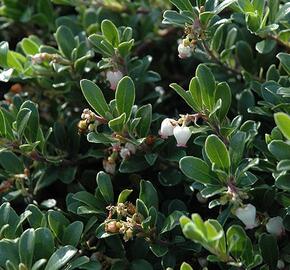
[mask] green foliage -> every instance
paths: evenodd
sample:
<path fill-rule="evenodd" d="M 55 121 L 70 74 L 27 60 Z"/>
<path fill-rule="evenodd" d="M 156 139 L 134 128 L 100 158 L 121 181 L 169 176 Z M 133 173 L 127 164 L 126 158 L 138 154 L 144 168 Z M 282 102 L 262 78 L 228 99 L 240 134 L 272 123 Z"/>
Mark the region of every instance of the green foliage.
<path fill-rule="evenodd" d="M 0 4 L 1 27 L 0 36 L 0 74 L 1 90 L 0 115 L 0 269 L 16 270 L 127 269 L 131 270 L 170 269 L 221 269 L 225 270 L 246 269 L 289 269 L 290 191 L 290 30 L 289 2 L 282 0 L 119 0 L 88 1 L 84 0 L 2 0 Z"/>

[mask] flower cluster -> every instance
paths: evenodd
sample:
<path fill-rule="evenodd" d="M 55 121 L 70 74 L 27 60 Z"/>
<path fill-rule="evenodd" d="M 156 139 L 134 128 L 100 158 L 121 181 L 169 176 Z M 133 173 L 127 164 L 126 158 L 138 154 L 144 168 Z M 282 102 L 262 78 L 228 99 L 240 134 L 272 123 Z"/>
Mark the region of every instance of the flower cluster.
<path fill-rule="evenodd" d="M 248 229 L 252 229 L 258 226 L 259 224 L 256 214 L 256 208 L 253 204 L 248 204 L 243 207 L 238 207 L 240 208 L 236 209 L 235 215 L 245 224 L 247 230 Z M 279 216 L 278 216 L 267 219 L 265 226 L 268 233 L 278 236 L 278 237 L 283 235 L 285 233 L 285 229 L 283 223 L 283 219 Z"/>
<path fill-rule="evenodd" d="M 91 109 L 85 108 L 87 109 L 84 109 L 81 115 L 81 121 L 79 121 L 78 125 L 79 133 L 84 133 L 88 131 L 90 132 L 95 131 L 100 124 L 105 123 L 106 123 L 106 120 L 103 118 L 99 116 L 90 110 Z"/>
<path fill-rule="evenodd" d="M 180 126 L 177 120 L 166 118 L 162 121 L 161 126 L 159 133 L 160 135 L 163 139 L 167 139 L 170 136 L 174 135 L 175 138 L 177 142 L 177 146 L 180 147 L 186 147 L 186 145 L 191 136 L 191 133 L 190 128 L 184 125 Z"/>
<path fill-rule="evenodd" d="M 144 219 L 141 214 L 136 212 L 136 206 L 129 202 L 119 203 L 115 206 L 110 206 L 106 208 L 109 210 L 109 215 L 105 223 L 105 232 L 113 234 L 118 233 L 123 235 L 123 240 L 127 241 L 133 238 L 134 236 L 141 237 L 144 235 L 143 229 L 141 223 Z M 110 218 L 115 214 L 119 218 L 115 219 Z"/>
<path fill-rule="evenodd" d="M 108 157 L 103 160 L 103 165 L 104 169 L 107 173 L 114 174 L 115 174 L 116 168 L 116 163 L 119 157 L 123 160 L 129 159 L 130 157 L 136 153 L 137 149 L 137 147 L 133 144 L 129 142 L 125 142 L 123 143 L 113 143 L 111 147 L 107 150 L 108 152 Z"/>
<path fill-rule="evenodd" d="M 176 120 L 170 118 L 166 118 L 162 121 L 161 126 L 159 132 L 159 136 L 160 134 L 161 138 L 166 139 L 171 136 L 174 136 L 176 140 L 178 148 L 179 147 L 186 147 L 187 143 L 190 138 L 192 134 L 190 127 L 186 126 L 191 122 L 196 123 L 199 118 L 203 118 L 206 117 L 202 114 L 197 113 L 199 114 L 185 115 L 181 115 L 180 119 Z"/>
<path fill-rule="evenodd" d="M 32 64 L 41 64 L 44 62 L 58 63 L 59 64 L 69 65 L 71 63 L 66 59 L 61 56 L 62 55 L 56 54 L 43 53 L 39 53 L 32 56 L 31 55 L 31 60 Z"/>

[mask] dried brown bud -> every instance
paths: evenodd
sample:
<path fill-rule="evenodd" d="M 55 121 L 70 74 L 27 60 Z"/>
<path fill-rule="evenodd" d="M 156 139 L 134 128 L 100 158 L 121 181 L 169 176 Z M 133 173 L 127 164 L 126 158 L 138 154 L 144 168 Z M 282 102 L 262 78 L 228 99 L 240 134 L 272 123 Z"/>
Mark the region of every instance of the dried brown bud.
<path fill-rule="evenodd" d="M 152 135 L 148 135 L 150 136 L 147 136 L 145 142 L 147 145 L 151 145 L 154 144 L 154 143 L 156 139 L 156 137 Z"/>
<path fill-rule="evenodd" d="M 12 85 L 10 89 L 11 92 L 16 93 L 20 93 L 21 92 L 23 88 L 21 84 L 17 83 L 13 85 Z"/>
<path fill-rule="evenodd" d="M 127 208 L 127 212 L 131 215 L 135 214 L 136 213 L 136 209 L 135 205 L 131 204 L 133 203 L 128 203 Z"/>
<path fill-rule="evenodd" d="M 142 215 L 138 213 L 135 213 L 132 218 L 136 223 L 141 224 L 143 219 Z"/>
<path fill-rule="evenodd" d="M 24 171 L 25 176 L 27 176 L 27 178 L 30 174 L 30 170 L 27 168 L 25 168 Z"/>

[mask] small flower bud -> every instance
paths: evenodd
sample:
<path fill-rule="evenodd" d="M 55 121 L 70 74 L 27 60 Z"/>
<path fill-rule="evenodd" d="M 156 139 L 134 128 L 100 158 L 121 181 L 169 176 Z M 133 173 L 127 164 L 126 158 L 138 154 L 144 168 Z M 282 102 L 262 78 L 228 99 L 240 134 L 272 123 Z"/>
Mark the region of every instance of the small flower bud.
<path fill-rule="evenodd" d="M 79 121 L 77 126 L 78 128 L 79 133 L 83 133 L 87 131 L 87 127 L 88 127 L 86 120 L 83 120 Z"/>
<path fill-rule="evenodd" d="M 279 216 L 275 216 L 277 217 L 270 218 L 267 223 L 266 225 L 266 229 L 268 233 L 273 234 L 277 236 L 281 236 L 285 231 L 285 229 L 283 225 L 283 219 Z"/>
<path fill-rule="evenodd" d="M 199 202 L 203 204 L 207 203 L 207 198 L 203 197 L 199 191 L 196 195 L 196 197 L 198 201 Z"/>
<path fill-rule="evenodd" d="M 13 84 L 10 89 L 11 92 L 16 93 L 20 93 L 21 92 L 23 88 L 21 84 L 17 83 L 15 84 Z"/>
<path fill-rule="evenodd" d="M 112 145 L 112 151 L 114 152 L 118 152 L 122 149 L 121 148 L 119 141 L 118 143 L 114 143 L 110 144 Z"/>
<path fill-rule="evenodd" d="M 191 136 L 191 132 L 189 128 L 190 127 L 182 126 L 176 126 L 174 129 L 173 134 L 174 132 L 174 136 L 177 142 L 177 146 L 180 147 L 186 147 L 186 143 L 187 143 Z"/>
<path fill-rule="evenodd" d="M 192 53 L 192 48 L 189 46 L 185 46 L 182 41 L 178 46 L 178 48 L 179 58 L 184 59 L 190 57 Z"/>
<path fill-rule="evenodd" d="M 136 223 L 141 224 L 144 219 L 142 215 L 140 213 L 137 213 L 133 214 L 132 218 Z"/>
<path fill-rule="evenodd" d="M 109 233 L 115 233 L 119 232 L 119 227 L 118 229 L 117 222 L 115 221 L 111 221 L 105 224 L 105 231 Z"/>
<path fill-rule="evenodd" d="M 124 147 L 120 150 L 120 155 L 122 159 L 128 159 L 131 155 L 130 151 L 128 151 L 130 150 Z"/>
<path fill-rule="evenodd" d="M 51 60 L 53 57 L 54 56 L 47 53 L 39 53 L 34 55 L 33 55 L 31 59 L 33 64 L 40 64 L 44 62 L 45 61 Z"/>
<path fill-rule="evenodd" d="M 285 268 L 285 264 L 283 260 L 278 260 L 277 263 L 277 268 L 280 270 L 281 268 L 281 270 Z"/>
<path fill-rule="evenodd" d="M 126 147 L 130 152 L 131 154 L 135 154 L 136 152 L 136 146 L 133 144 L 129 142 L 128 141 L 125 145 L 125 149 Z"/>
<path fill-rule="evenodd" d="M 121 71 L 117 70 L 118 71 L 107 71 L 106 75 L 106 79 L 108 80 L 110 84 L 110 88 L 113 90 L 116 90 L 116 86 L 117 88 L 118 83 L 122 78 L 123 77 L 123 73 Z"/>
<path fill-rule="evenodd" d="M 206 267 L 208 263 L 206 258 L 202 257 L 200 257 L 199 256 L 198 261 L 201 267 Z"/>
<path fill-rule="evenodd" d="M 146 137 L 145 142 L 146 144 L 150 146 L 153 145 L 156 139 L 156 137 L 152 135 L 150 135 Z"/>
<path fill-rule="evenodd" d="M 127 208 L 127 212 L 131 215 L 135 214 L 136 213 L 136 209 L 135 205 L 131 204 L 133 203 L 128 203 Z"/>
<path fill-rule="evenodd" d="M 168 118 L 166 118 L 162 121 L 161 126 L 159 133 L 161 137 L 165 139 L 169 137 L 167 136 L 171 136 L 173 135 L 174 125 L 172 124 L 170 119 Z"/>
<path fill-rule="evenodd" d="M 252 204 L 248 204 L 244 207 L 241 207 L 237 209 L 235 215 L 246 225 L 246 229 L 252 229 L 256 227 L 258 225 L 256 221 L 256 208 Z"/>
<path fill-rule="evenodd" d="M 103 166 L 105 171 L 110 174 L 115 174 L 116 166 L 115 162 L 111 160 L 108 160 L 104 159 L 103 162 Z"/>
<path fill-rule="evenodd" d="M 96 127 L 94 124 L 89 124 L 88 129 L 90 132 L 94 131 Z"/>
<path fill-rule="evenodd" d="M 124 240 L 127 241 L 133 238 L 133 230 L 129 228 L 129 229 L 126 230 L 124 234 Z"/>

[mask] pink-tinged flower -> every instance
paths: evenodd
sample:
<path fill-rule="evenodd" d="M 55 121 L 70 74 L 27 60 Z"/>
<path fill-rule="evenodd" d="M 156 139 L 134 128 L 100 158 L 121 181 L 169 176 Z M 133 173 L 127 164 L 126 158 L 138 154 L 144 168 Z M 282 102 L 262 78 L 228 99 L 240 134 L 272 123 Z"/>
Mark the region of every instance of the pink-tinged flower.
<path fill-rule="evenodd" d="M 189 46 L 184 46 L 183 42 L 181 42 L 178 46 L 178 48 L 179 58 L 184 59 L 190 57 L 192 53 L 192 48 Z"/>
<path fill-rule="evenodd" d="M 246 225 L 246 229 L 252 229 L 256 227 L 258 225 L 256 219 L 256 208 L 252 204 L 248 204 L 244 207 L 241 207 L 236 210 L 235 215 Z"/>
<path fill-rule="evenodd" d="M 129 150 L 131 154 L 135 154 L 137 149 L 136 150 L 136 146 L 133 144 L 129 142 L 128 141 L 125 145 L 125 149 L 126 148 Z"/>
<path fill-rule="evenodd" d="M 116 90 L 117 86 L 119 82 L 122 78 L 123 77 L 123 73 L 121 71 L 117 70 L 118 71 L 107 71 L 106 75 L 106 79 L 108 80 L 110 84 L 110 88 L 113 90 Z"/>
<path fill-rule="evenodd" d="M 177 142 L 177 146 L 180 147 L 186 147 L 186 145 L 192 134 L 189 128 L 190 127 L 183 126 L 179 126 L 179 125 L 175 127 L 173 131 L 174 136 Z"/>
<path fill-rule="evenodd" d="M 162 121 L 161 126 L 159 133 L 162 138 L 167 139 L 168 137 L 173 135 L 173 131 L 175 127 L 174 126 L 171 122 L 172 121 L 168 118 L 166 118 Z"/>
<path fill-rule="evenodd" d="M 124 147 L 120 150 L 120 157 L 123 159 L 128 159 L 131 155 L 131 153 L 129 149 Z"/>
<path fill-rule="evenodd" d="M 284 234 L 285 230 L 283 223 L 283 219 L 279 216 L 275 216 L 277 217 L 270 218 L 267 223 L 266 225 L 266 229 L 268 233 L 273 234 L 277 236 L 282 236 L 280 235 Z"/>
<path fill-rule="evenodd" d="M 103 167 L 106 172 L 110 174 L 115 174 L 116 168 L 116 164 L 115 162 L 110 160 L 104 159 L 103 162 Z"/>

